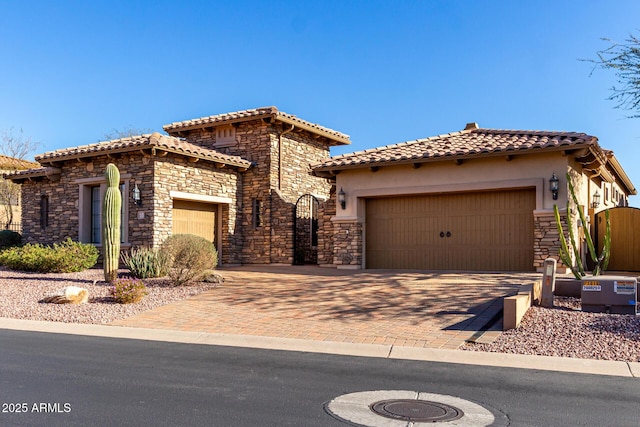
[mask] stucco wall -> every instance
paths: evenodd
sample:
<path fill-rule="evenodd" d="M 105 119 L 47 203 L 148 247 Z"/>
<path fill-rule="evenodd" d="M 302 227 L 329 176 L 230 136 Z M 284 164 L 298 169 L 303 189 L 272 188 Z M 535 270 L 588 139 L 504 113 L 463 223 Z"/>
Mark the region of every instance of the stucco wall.
<path fill-rule="evenodd" d="M 430 193 L 508 188 L 538 186 L 537 210 L 553 208 L 553 204 L 565 205 L 567 194 L 563 190 L 566 186 L 567 157 L 559 153 L 518 156 L 509 161 L 502 157 L 466 160 L 460 166 L 452 162 L 423 163 L 418 169 L 408 165 L 381 167 L 375 173 L 368 169 L 348 170 L 342 171 L 337 175 L 336 188 L 342 188 L 346 194 L 346 210 L 337 209 L 337 217 L 353 217 L 364 218 L 362 213 L 358 211 L 357 198 L 378 195 L 421 194 Z M 557 201 L 553 201 L 548 182 L 554 171 L 559 178 L 561 190 Z"/>
<path fill-rule="evenodd" d="M 509 160 L 504 157 L 465 160 L 458 166 L 453 160 L 449 162 L 425 163 L 416 168 L 409 164 L 390 167 L 380 167 L 375 173 L 371 169 L 349 170 L 341 171 L 337 176 L 337 189 L 343 189 L 346 194 L 346 206 L 344 210 L 338 207 L 334 221 L 334 236 L 336 243 L 334 262 L 349 267 L 362 266 L 362 232 L 365 219 L 365 202 L 366 197 L 412 194 L 421 194 L 536 187 L 536 208 L 534 212 L 534 268 L 541 268 L 545 258 L 558 253 L 559 241 L 553 213 L 553 205 L 566 206 L 567 194 L 566 173 L 569 167 L 570 158 L 558 152 L 516 156 Z M 558 176 L 560 189 L 557 200 L 553 200 L 552 194 L 549 190 L 549 180 L 554 172 Z M 353 252 L 345 255 L 346 251 Z"/>

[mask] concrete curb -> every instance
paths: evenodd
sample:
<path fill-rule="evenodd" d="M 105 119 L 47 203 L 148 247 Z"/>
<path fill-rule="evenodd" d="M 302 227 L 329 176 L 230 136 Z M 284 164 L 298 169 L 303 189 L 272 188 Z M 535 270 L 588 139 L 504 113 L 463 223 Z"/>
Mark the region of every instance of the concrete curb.
<path fill-rule="evenodd" d="M 132 339 L 206 345 L 211 345 L 317 353 L 437 362 L 540 370 L 626 377 L 640 377 L 640 363 L 541 356 L 495 353 L 429 348 L 407 347 L 384 345 L 306 340 L 257 336 L 189 332 L 89 324 L 79 324 L 0 318 L 0 329 L 92 336 L 98 337 Z"/>

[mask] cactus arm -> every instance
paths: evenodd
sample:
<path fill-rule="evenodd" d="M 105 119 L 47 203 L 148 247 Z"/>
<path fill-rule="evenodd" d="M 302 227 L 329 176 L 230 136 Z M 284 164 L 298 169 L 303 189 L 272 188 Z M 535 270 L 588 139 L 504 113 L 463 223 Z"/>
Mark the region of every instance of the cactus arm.
<path fill-rule="evenodd" d="M 572 198 L 576 206 L 581 220 L 584 227 L 587 224 L 585 216 L 577 197 L 575 191 L 570 175 L 567 172 L 567 180 Z M 590 255 L 592 260 L 596 263 L 598 259 L 595 247 L 589 231 L 588 231 L 583 234 L 585 234 L 585 238 Z"/>
<path fill-rule="evenodd" d="M 607 270 L 610 257 L 611 239 L 611 234 L 610 213 L 608 208 L 605 212 L 606 226 L 604 241 L 601 257 L 601 268 L 603 272 Z"/>
<path fill-rule="evenodd" d="M 565 265 L 569 267 L 573 274 L 576 279 L 580 279 L 584 276 L 584 272 L 581 272 L 581 269 L 576 268 L 572 262 L 561 222 L 560 217 L 559 211 L 557 205 L 554 205 L 554 212 L 555 218 L 560 240 L 561 246 L 559 251 L 559 255 L 561 260 Z"/>
<path fill-rule="evenodd" d="M 585 275 L 584 268 L 580 254 L 579 248 L 576 240 L 575 235 L 572 218 L 570 212 L 569 203 L 567 203 L 567 224 L 570 241 L 574 256 L 575 262 L 571 265 L 575 265 L 581 276 L 581 277 Z"/>

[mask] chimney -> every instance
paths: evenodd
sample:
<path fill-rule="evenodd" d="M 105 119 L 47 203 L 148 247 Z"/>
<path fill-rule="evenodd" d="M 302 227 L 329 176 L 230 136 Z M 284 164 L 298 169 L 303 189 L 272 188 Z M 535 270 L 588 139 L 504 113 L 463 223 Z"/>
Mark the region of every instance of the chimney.
<path fill-rule="evenodd" d="M 477 123 L 475 122 L 469 122 L 471 123 L 467 123 L 464 129 L 465 130 L 470 130 L 479 129 L 479 127 Z"/>

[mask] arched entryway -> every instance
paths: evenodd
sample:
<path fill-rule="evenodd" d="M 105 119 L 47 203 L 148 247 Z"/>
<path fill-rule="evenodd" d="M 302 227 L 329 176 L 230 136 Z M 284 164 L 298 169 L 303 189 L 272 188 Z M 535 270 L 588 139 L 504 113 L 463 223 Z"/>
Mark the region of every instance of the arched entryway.
<path fill-rule="evenodd" d="M 295 205 L 294 220 L 294 265 L 311 264 L 317 264 L 318 225 L 318 212 L 319 202 L 317 198 L 310 194 L 305 194 L 299 198 Z"/>

